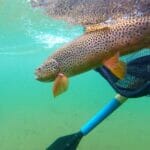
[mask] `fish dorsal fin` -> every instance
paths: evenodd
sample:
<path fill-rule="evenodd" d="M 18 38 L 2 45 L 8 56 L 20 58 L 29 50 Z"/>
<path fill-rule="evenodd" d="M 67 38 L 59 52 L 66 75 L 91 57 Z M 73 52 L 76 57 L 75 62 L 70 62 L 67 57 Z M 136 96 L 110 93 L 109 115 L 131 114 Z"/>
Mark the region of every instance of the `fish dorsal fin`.
<path fill-rule="evenodd" d="M 119 60 L 119 53 L 116 53 L 114 56 L 107 60 L 103 63 L 105 67 L 107 67 L 117 78 L 122 79 L 123 79 L 126 73 L 126 64 L 123 62 Z"/>
<path fill-rule="evenodd" d="M 85 26 L 85 33 L 88 33 L 98 31 L 106 31 L 110 29 L 110 26 L 108 24 L 104 23 L 99 23 L 101 24 L 97 24 L 89 25 Z"/>

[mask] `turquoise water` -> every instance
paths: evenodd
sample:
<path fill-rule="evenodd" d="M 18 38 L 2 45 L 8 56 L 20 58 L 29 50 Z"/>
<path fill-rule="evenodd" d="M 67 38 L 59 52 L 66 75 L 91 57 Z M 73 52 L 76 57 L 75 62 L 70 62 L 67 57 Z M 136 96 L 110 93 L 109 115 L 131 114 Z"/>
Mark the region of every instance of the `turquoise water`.
<path fill-rule="evenodd" d="M 100 109 L 115 95 L 115 93 L 105 80 L 92 70 L 88 72 L 70 79 L 69 91 L 55 99 L 53 98 L 51 89 L 52 87 L 52 83 L 44 83 L 36 81 L 34 77 L 34 69 L 42 63 L 44 59 L 54 52 L 57 48 L 82 34 L 82 28 L 77 26 L 73 27 L 63 22 L 55 21 L 49 18 L 39 9 L 32 9 L 27 0 L 0 0 L 0 66 L 1 70 L 0 75 L 0 150 L 43 150 L 58 137 L 78 131 L 81 126 Z M 79 146 L 78 150 L 130 150 L 134 149 L 139 150 L 148 150 L 150 146 L 150 110 L 149 108 L 150 104 L 149 97 L 144 97 L 142 98 L 130 100 L 100 125 L 92 132 L 82 140 Z"/>

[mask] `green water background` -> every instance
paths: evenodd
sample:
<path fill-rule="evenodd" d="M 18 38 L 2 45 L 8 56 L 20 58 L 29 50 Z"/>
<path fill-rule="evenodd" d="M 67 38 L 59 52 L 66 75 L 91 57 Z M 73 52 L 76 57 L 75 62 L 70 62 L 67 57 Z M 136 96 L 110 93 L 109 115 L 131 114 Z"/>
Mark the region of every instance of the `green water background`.
<path fill-rule="evenodd" d="M 70 84 L 69 89 L 66 93 L 55 99 L 53 98 L 51 88 L 53 83 L 43 83 L 39 82 L 34 79 L 34 69 L 43 62 L 43 60 L 56 50 L 60 46 L 70 41 L 76 37 L 82 34 L 82 27 L 72 27 L 69 25 L 62 22 L 55 21 L 47 17 L 41 10 L 32 8 L 27 0 L 0 0 L 0 84 L 0 150 L 43 150 L 53 141 L 60 136 L 69 134 L 78 131 L 81 126 L 91 117 L 107 103 L 110 99 L 114 97 L 115 93 L 105 80 L 98 74 L 93 71 L 90 71 L 81 75 L 69 79 Z M 131 99 L 107 119 L 92 132 L 82 140 L 79 146 L 78 150 L 134 150 L 148 150 L 150 146 L 150 105 L 149 96 L 137 99 Z"/>

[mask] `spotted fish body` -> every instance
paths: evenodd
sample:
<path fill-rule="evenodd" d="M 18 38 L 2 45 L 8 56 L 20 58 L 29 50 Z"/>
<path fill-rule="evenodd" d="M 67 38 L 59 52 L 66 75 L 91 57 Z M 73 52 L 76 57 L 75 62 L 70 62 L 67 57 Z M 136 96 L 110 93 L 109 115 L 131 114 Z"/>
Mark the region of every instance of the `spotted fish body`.
<path fill-rule="evenodd" d="M 69 23 L 74 24 L 86 25 L 99 23 L 107 20 L 111 18 L 115 20 L 115 19 L 120 18 L 124 16 L 126 16 L 130 17 L 142 15 L 142 16 L 149 15 L 150 13 L 150 0 L 31 0 L 31 3 L 33 7 L 42 7 L 46 14 L 52 18 L 63 20 Z"/>
<path fill-rule="evenodd" d="M 118 52 L 122 55 L 123 55 L 137 51 L 143 48 L 149 47 L 150 43 L 150 18 L 148 17 L 141 17 L 143 18 L 138 18 L 122 20 L 122 19 L 117 21 L 116 23 L 111 24 L 109 29 L 103 30 L 99 30 L 94 32 L 88 33 L 80 37 L 68 44 L 58 50 L 51 56 L 48 59 L 44 64 L 45 64 L 51 60 L 55 60 L 59 67 L 59 72 L 65 74 L 65 76 L 69 77 L 95 68 L 102 65 L 104 61 L 108 59 Z M 53 81 L 57 75 L 57 74 L 52 79 Z"/>
<path fill-rule="evenodd" d="M 36 71 L 37 79 L 41 81 L 54 81 L 53 91 L 54 97 L 64 92 L 67 88 L 68 82 L 67 78 L 95 68 L 104 65 L 117 77 L 121 79 L 125 76 L 126 64 L 118 60 L 119 56 L 128 54 L 150 46 L 150 1 L 148 0 L 136 1 L 138 0 L 31 0 L 32 7 L 42 7 L 46 11 L 47 15 L 53 18 L 63 20 L 73 25 L 76 24 L 84 26 L 86 30 L 85 34 L 58 50 L 43 63 Z M 110 23 L 106 22 L 111 20 L 114 21 Z"/>

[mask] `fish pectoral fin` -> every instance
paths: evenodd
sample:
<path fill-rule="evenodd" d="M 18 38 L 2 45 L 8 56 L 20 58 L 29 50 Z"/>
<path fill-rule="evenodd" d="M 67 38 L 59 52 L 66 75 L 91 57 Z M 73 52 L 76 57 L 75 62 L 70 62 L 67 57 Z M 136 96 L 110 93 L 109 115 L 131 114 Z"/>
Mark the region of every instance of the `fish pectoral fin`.
<path fill-rule="evenodd" d="M 110 26 L 106 24 L 92 24 L 94 25 L 89 25 L 85 27 L 85 33 L 87 33 L 101 30 L 103 31 L 111 29 L 110 28 Z"/>
<path fill-rule="evenodd" d="M 122 79 L 123 79 L 126 73 L 126 63 L 122 61 L 119 60 L 119 53 L 116 54 L 116 55 L 107 60 L 103 63 L 105 67 L 107 67 L 117 78 Z"/>
<path fill-rule="evenodd" d="M 55 97 L 59 95 L 66 91 L 68 87 L 68 79 L 64 74 L 60 73 L 59 73 L 54 82 L 53 91 L 54 98 Z"/>

